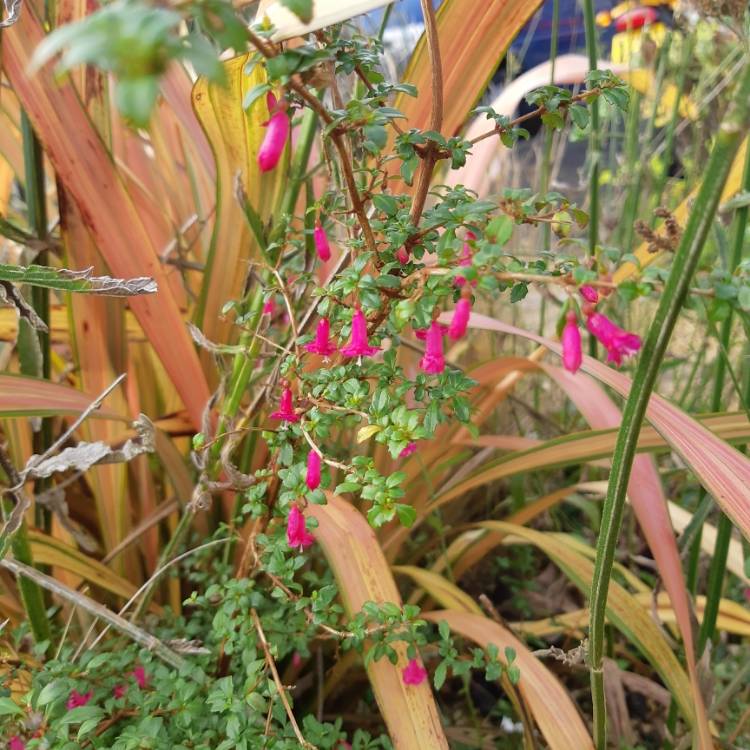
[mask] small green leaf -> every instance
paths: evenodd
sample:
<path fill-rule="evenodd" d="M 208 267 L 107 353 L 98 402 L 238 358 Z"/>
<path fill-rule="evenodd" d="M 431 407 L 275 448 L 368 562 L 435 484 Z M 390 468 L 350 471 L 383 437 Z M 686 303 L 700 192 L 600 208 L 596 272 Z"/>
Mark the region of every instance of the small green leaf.
<path fill-rule="evenodd" d="M 3 697 L 0 700 L 0 716 L 22 714 L 23 712 L 22 708 L 15 703 L 11 698 Z"/>
<path fill-rule="evenodd" d="M 511 303 L 515 303 L 520 301 L 524 299 L 527 295 L 528 291 L 528 285 L 523 282 L 519 282 L 513 286 L 510 297 Z"/>
<path fill-rule="evenodd" d="M 587 109 L 582 106 L 572 106 L 569 110 L 571 118 L 576 126 L 582 130 L 586 128 L 589 122 L 589 114 Z"/>

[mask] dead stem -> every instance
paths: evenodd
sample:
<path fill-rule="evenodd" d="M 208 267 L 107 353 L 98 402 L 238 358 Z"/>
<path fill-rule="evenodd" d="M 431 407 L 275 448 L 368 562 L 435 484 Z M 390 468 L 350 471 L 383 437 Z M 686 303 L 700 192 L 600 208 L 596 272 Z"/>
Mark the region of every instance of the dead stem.
<path fill-rule="evenodd" d="M 286 689 L 280 679 L 276 665 L 268 645 L 265 634 L 262 627 L 260 619 L 255 609 L 253 607 L 251 614 L 267 664 L 270 670 L 280 698 L 296 737 L 301 746 L 307 750 L 317 750 L 316 746 L 306 741 L 300 730 L 288 700 L 286 693 Z"/>

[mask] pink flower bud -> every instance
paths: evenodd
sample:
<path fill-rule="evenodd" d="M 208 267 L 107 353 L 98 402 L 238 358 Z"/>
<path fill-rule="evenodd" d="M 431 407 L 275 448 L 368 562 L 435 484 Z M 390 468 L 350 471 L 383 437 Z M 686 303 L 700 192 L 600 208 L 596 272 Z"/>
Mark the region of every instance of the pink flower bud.
<path fill-rule="evenodd" d="M 86 705 L 91 699 L 93 695 L 92 690 L 82 694 L 73 688 L 70 693 L 66 705 L 69 710 Z"/>
<path fill-rule="evenodd" d="M 138 665 L 132 670 L 131 674 L 134 678 L 139 688 L 143 689 L 148 686 L 148 677 L 146 672 L 143 666 Z"/>
<path fill-rule="evenodd" d="M 327 262 L 331 257 L 331 252 L 329 242 L 326 233 L 319 220 L 317 220 L 315 226 L 313 237 L 318 257 L 323 262 Z"/>
<path fill-rule="evenodd" d="M 113 689 L 113 695 L 115 699 L 120 699 L 124 697 L 127 691 L 127 686 L 124 684 L 116 684 Z"/>
<path fill-rule="evenodd" d="M 462 296 L 455 307 L 454 312 L 448 331 L 449 337 L 455 340 L 462 338 L 466 332 L 471 312 L 471 303 L 470 298 Z"/>
<path fill-rule="evenodd" d="M 289 513 L 287 525 L 287 540 L 290 547 L 301 551 L 305 548 L 313 544 L 314 538 L 306 529 L 304 516 L 296 505 L 292 505 Z"/>
<path fill-rule="evenodd" d="M 308 454 L 307 466 L 306 483 L 309 489 L 312 491 L 316 490 L 319 486 L 321 481 L 321 456 L 314 450 L 310 450 Z"/>
<path fill-rule="evenodd" d="M 257 156 L 258 164 L 262 172 L 272 171 L 277 165 L 284 150 L 289 131 L 289 118 L 283 105 L 279 108 L 273 95 L 269 93 L 267 100 L 271 116 L 265 124 L 266 132 Z"/>
<path fill-rule="evenodd" d="M 358 308 L 354 314 L 352 320 L 350 340 L 348 344 L 340 350 L 342 355 L 348 358 L 366 356 L 372 356 L 378 352 L 381 348 L 369 345 L 367 329 L 367 322 L 363 312 Z"/>
<path fill-rule="evenodd" d="M 291 662 L 292 666 L 296 669 L 300 669 L 303 664 L 303 659 L 301 655 L 298 651 L 292 653 Z"/>
<path fill-rule="evenodd" d="M 418 447 L 416 442 L 409 442 L 405 448 L 399 453 L 399 458 L 405 458 L 411 455 L 416 452 Z"/>
<path fill-rule="evenodd" d="M 404 685 L 410 685 L 415 686 L 421 684 L 427 677 L 427 672 L 421 665 L 417 659 L 411 659 L 402 671 L 402 677 Z"/>
<path fill-rule="evenodd" d="M 400 247 L 396 253 L 396 257 L 399 262 L 403 265 L 407 264 L 410 260 L 410 256 L 408 252 L 404 247 Z"/>
<path fill-rule="evenodd" d="M 420 362 L 420 366 L 423 371 L 428 374 L 438 374 L 443 372 L 445 368 L 445 362 L 443 352 L 443 332 L 440 324 L 435 321 L 433 321 L 427 333 L 426 340 L 425 354 Z"/>
<path fill-rule="evenodd" d="M 335 353 L 337 349 L 334 343 L 330 341 L 330 326 L 329 322 L 326 318 L 322 318 L 317 325 L 315 340 L 305 345 L 304 348 L 307 352 L 318 354 L 326 358 Z"/>
<path fill-rule="evenodd" d="M 15 735 L 9 738 L 8 745 L 8 750 L 25 750 L 25 744 L 19 736 Z"/>
<path fill-rule="evenodd" d="M 572 310 L 567 313 L 566 322 L 561 337 L 563 353 L 562 359 L 565 369 L 574 374 L 580 368 L 582 361 L 581 338 L 577 322 L 577 314 Z"/>
<path fill-rule="evenodd" d="M 584 299 L 592 304 L 596 304 L 599 300 L 599 295 L 596 289 L 590 285 L 584 285 L 579 288 L 579 292 Z"/>
<path fill-rule="evenodd" d="M 275 309 L 275 303 L 273 297 L 269 297 L 263 305 L 262 314 L 265 315 L 273 316 Z"/>
<path fill-rule="evenodd" d="M 299 422 L 299 416 L 294 412 L 293 395 L 291 390 L 288 386 L 283 389 L 278 410 L 270 415 L 272 419 L 276 419 L 286 422 Z"/>
<path fill-rule="evenodd" d="M 597 312 L 592 312 L 587 319 L 587 328 L 602 344 L 607 349 L 608 355 L 607 360 L 620 366 L 623 358 L 633 354 L 641 348 L 642 343 L 640 337 L 622 329 L 605 316 Z"/>

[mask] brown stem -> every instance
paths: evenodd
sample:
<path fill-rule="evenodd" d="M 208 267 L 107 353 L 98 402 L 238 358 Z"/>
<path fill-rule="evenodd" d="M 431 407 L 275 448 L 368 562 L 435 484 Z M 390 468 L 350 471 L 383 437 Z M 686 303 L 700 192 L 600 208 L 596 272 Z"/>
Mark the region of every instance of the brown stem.
<path fill-rule="evenodd" d="M 498 135 L 511 129 L 529 120 L 542 115 L 549 111 L 546 106 L 542 105 L 535 110 L 524 114 L 512 120 L 504 127 L 496 126 L 492 129 L 470 140 L 472 145 L 495 135 Z M 575 103 L 582 101 L 592 96 L 598 95 L 602 89 L 598 88 L 594 88 L 575 95 L 568 101 L 559 103 L 559 108 L 566 109 Z M 449 155 L 442 155 L 441 158 L 448 158 Z"/>
<path fill-rule="evenodd" d="M 316 747 L 307 741 L 302 734 L 288 700 L 286 693 L 286 689 L 282 683 L 274 660 L 272 656 L 258 614 L 253 607 L 251 614 L 265 658 L 267 664 L 270 670 L 279 695 L 280 699 L 290 721 L 291 726 L 300 745 L 307 750 L 316 750 Z"/>
<path fill-rule="evenodd" d="M 442 65 L 436 19 L 431 0 L 420 0 L 425 26 L 426 41 L 431 62 L 432 80 L 432 93 L 430 129 L 435 132 L 439 133 L 442 126 L 443 114 L 443 84 Z M 434 144 L 429 143 L 422 156 L 422 162 L 419 170 L 410 218 L 412 224 L 417 227 L 422 214 L 435 165 L 438 159 L 437 149 Z"/>
<path fill-rule="evenodd" d="M 362 230 L 368 250 L 374 253 L 377 249 L 374 234 L 370 225 L 356 182 L 351 161 L 342 134 L 334 130 L 329 134 L 339 154 L 346 183 L 353 209 L 356 215 Z M 289 88 L 299 95 L 312 110 L 328 125 L 333 122 L 333 118 L 319 100 L 309 91 L 300 77 L 295 74 L 289 80 Z M 256 34 L 249 29 L 248 33 L 251 43 L 266 57 L 273 57 L 277 54 L 277 50 Z"/>

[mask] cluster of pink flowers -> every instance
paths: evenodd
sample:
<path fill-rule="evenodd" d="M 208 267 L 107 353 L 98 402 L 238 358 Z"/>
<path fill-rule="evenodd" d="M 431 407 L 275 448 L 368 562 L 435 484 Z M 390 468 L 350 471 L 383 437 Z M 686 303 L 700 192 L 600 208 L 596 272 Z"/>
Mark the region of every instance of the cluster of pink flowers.
<path fill-rule="evenodd" d="M 624 358 L 636 353 L 641 348 L 642 342 L 638 335 L 624 330 L 602 314 L 596 311 L 595 306 L 599 300 L 599 293 L 590 285 L 580 286 L 579 292 L 586 302 L 583 309 L 586 319 L 586 327 L 607 350 L 607 361 L 619 366 Z M 567 315 L 561 338 L 564 367 L 572 373 L 576 372 L 582 364 L 581 340 L 576 312 L 570 310 Z"/>

